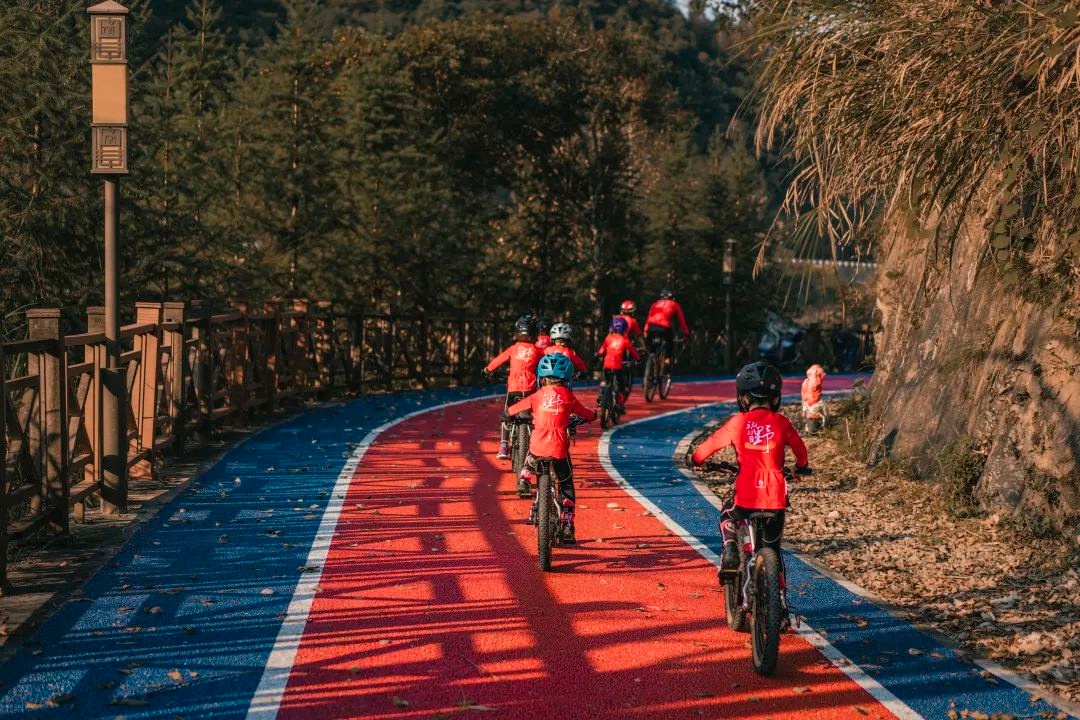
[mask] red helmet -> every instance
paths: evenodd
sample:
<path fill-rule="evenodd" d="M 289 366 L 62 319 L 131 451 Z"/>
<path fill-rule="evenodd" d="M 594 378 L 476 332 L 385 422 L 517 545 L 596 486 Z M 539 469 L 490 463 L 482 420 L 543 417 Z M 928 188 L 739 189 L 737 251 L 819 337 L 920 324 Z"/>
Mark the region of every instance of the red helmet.
<path fill-rule="evenodd" d="M 634 314 L 636 311 L 636 305 L 634 301 L 630 300 L 626 300 L 622 302 L 620 307 L 620 311 L 625 314 Z"/>

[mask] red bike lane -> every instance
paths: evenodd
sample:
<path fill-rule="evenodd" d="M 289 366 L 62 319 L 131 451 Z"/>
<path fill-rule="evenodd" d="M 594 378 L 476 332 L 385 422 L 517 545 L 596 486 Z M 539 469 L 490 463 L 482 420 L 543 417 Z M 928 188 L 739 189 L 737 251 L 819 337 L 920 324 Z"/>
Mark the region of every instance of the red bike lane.
<path fill-rule="evenodd" d="M 727 630 L 714 568 L 610 479 L 597 461 L 598 427 L 583 426 L 573 451 L 579 499 L 577 547 L 555 547 L 553 572 L 545 574 L 537 567 L 535 530 L 524 524 L 529 502 L 517 499 L 508 464 L 495 459 L 500 401 L 481 400 L 426 412 L 387 429 L 366 452 L 349 488 L 277 716 L 284 718 L 433 718 L 480 712 L 510 718 L 800 718 L 891 717 L 890 713 L 799 636 L 784 636 L 777 676 L 764 679 L 751 671 L 748 636 Z M 731 382 L 677 384 L 670 400 L 645 406 L 636 387 L 628 420 L 731 397 Z"/>

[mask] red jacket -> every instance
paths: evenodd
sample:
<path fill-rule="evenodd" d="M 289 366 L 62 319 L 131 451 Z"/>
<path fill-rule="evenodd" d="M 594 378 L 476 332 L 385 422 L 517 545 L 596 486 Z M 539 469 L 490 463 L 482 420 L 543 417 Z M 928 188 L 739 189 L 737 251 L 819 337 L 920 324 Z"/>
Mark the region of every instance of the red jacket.
<path fill-rule="evenodd" d="M 627 336 L 617 333 L 610 333 L 597 352 L 597 356 L 603 357 L 603 367 L 607 370 L 622 370 L 624 363 L 624 354 L 628 352 L 634 360 L 639 360 L 640 356 L 637 350 Z"/>
<path fill-rule="evenodd" d="M 535 344 L 539 348 L 543 350 L 553 345 L 550 335 L 539 335 Z"/>
<path fill-rule="evenodd" d="M 628 314 L 621 314 L 618 316 L 625 319 L 628 324 L 627 336 L 630 340 L 634 340 L 641 336 L 642 334 L 641 328 L 636 318 Z"/>
<path fill-rule="evenodd" d="M 578 372 L 585 372 L 587 368 L 585 361 L 571 348 L 567 346 L 552 345 L 544 349 L 544 355 L 548 355 L 557 353 L 562 354 L 569 358 Z"/>
<path fill-rule="evenodd" d="M 536 387 L 537 376 L 536 371 L 537 365 L 542 355 L 542 351 L 533 343 L 525 342 L 516 342 L 501 353 L 487 365 L 486 370 L 492 372 L 508 361 L 510 365 L 507 392 L 532 392 Z"/>
<path fill-rule="evenodd" d="M 801 393 L 801 397 L 804 404 L 812 406 L 821 402 L 822 396 L 822 382 L 820 378 L 808 378 L 802 382 Z"/>
<path fill-rule="evenodd" d="M 668 329 L 673 326 L 673 319 L 677 319 L 682 335 L 688 337 L 689 331 L 683 311 L 679 303 L 672 299 L 663 298 L 654 302 L 649 311 L 645 325 L 646 332 L 652 327 Z"/>
<path fill-rule="evenodd" d="M 569 438 L 568 431 L 571 415 L 578 415 L 589 421 L 596 419 L 596 413 L 583 405 L 566 386 L 548 385 L 542 387 L 533 394 L 510 406 L 508 411 L 512 416 L 531 409 L 533 417 L 533 428 L 530 444 L 530 453 L 536 458 L 565 459 L 569 454 Z"/>
<path fill-rule="evenodd" d="M 759 408 L 746 413 L 739 413 L 730 418 L 724 425 L 696 449 L 692 457 L 695 464 L 700 464 L 718 451 L 734 445 L 740 468 L 735 484 L 735 504 L 743 509 L 779 510 L 787 507 L 787 490 L 783 472 L 786 446 L 792 447 L 798 468 L 808 466 L 807 450 L 799 434 L 785 416 L 765 408 Z"/>

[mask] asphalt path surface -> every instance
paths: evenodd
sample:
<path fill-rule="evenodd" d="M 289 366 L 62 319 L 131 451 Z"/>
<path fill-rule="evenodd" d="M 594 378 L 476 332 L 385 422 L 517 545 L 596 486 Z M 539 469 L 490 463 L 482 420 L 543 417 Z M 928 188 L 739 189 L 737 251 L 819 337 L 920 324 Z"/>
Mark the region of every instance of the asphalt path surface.
<path fill-rule="evenodd" d="M 669 401 L 645 406 L 636 387 L 626 424 L 606 433 L 586 425 L 573 449 L 579 500 L 577 546 L 555 548 L 553 573 L 537 567 L 535 530 L 524 524 L 529 502 L 517 499 L 508 465 L 495 459 L 500 401 L 487 390 L 454 390 L 368 398 L 313 411 L 267 430 L 237 447 L 131 539 L 122 552 L 0 669 L 0 718 L 427 718 L 464 716 L 593 718 L 944 717 L 950 709 L 1033 716 L 1053 710 L 997 676 L 987 676 L 850 588 L 793 557 L 787 558 L 793 604 L 807 624 L 783 639 L 777 676 L 763 679 L 751 670 L 747 635 L 727 631 L 715 569 L 717 507 L 672 461 L 677 448 L 697 428 L 730 412 L 731 382 L 677 383 Z"/>

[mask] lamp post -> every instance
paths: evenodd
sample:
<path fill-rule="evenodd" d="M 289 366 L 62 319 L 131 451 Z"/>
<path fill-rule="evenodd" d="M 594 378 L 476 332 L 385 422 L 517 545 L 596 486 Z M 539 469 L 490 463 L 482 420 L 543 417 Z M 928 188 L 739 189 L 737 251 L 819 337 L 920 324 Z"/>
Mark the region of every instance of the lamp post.
<path fill-rule="evenodd" d="M 92 154 L 91 173 L 104 178 L 104 252 L 106 367 L 102 375 L 103 498 L 106 511 L 127 512 L 127 483 L 126 385 L 121 365 L 118 272 L 119 178 L 128 173 L 128 125 L 127 8 L 114 0 L 107 0 L 89 8 L 91 31 L 92 100 Z"/>
<path fill-rule="evenodd" d="M 725 332 L 726 336 L 725 357 L 725 367 L 727 372 L 733 372 L 733 355 L 732 314 L 732 296 L 734 273 L 734 260 L 735 239 L 728 237 L 725 242 L 722 271 L 725 290 Z"/>

